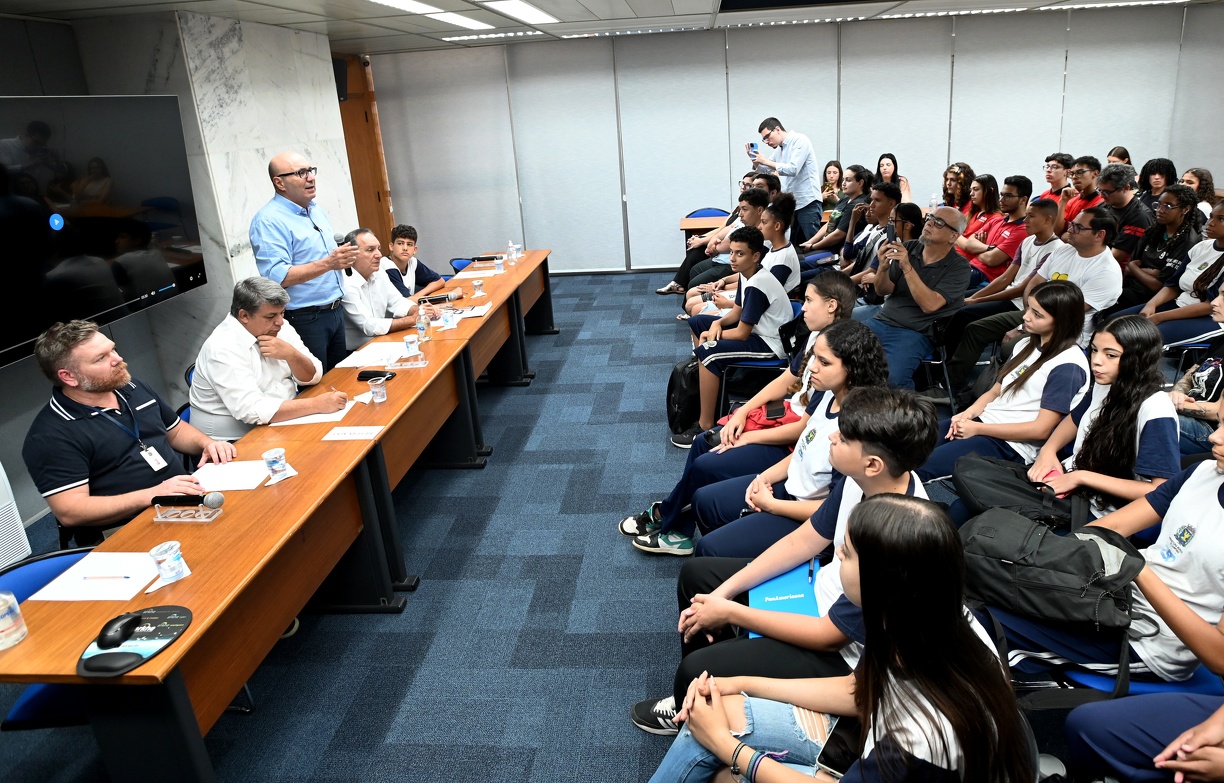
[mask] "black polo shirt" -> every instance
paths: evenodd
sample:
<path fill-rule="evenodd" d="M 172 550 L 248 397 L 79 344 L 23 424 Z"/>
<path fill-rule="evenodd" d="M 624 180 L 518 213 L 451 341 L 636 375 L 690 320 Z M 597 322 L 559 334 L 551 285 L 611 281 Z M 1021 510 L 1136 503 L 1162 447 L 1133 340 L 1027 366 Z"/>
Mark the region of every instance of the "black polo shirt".
<path fill-rule="evenodd" d="M 923 245 L 917 239 L 904 243 L 909 255 L 909 260 L 923 284 L 944 298 L 946 305 L 931 313 L 925 313 L 913 298 L 900 264 L 894 261 L 889 268 L 889 275 L 894 285 L 894 292 L 889 295 L 877 316 L 882 322 L 928 334 L 935 322 L 941 318 L 954 314 L 964 307 L 964 294 L 969 282 L 971 269 L 968 261 L 952 248 L 945 257 L 932 264 L 923 264 Z"/>
<path fill-rule="evenodd" d="M 1118 232 L 1113 242 L 1112 247 L 1123 252 L 1126 256 L 1126 260 L 1130 260 L 1136 248 L 1148 229 L 1156 222 L 1153 213 L 1138 197 L 1134 197 L 1126 206 L 1120 209 L 1109 207 L 1118 223 Z"/>
<path fill-rule="evenodd" d="M 180 424 L 178 416 L 147 384 L 134 379 L 116 392 L 121 409 L 98 409 L 72 400 L 59 388 L 54 388 L 49 403 L 38 413 L 27 434 L 22 453 L 27 468 L 39 492 L 45 497 L 88 484 L 91 496 L 113 496 L 154 486 L 171 477 L 186 473 L 181 457 L 168 444 L 167 432 Z M 141 442 L 159 452 L 166 465 L 155 472 L 142 456 L 135 438 L 116 423 L 135 433 L 138 429 Z"/>

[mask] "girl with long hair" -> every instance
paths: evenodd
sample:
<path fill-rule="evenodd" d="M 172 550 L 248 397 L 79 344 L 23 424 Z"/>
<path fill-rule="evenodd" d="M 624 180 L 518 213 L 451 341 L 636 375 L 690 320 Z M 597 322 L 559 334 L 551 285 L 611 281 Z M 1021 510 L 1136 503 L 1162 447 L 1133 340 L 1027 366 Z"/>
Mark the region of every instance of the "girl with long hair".
<path fill-rule="evenodd" d="M 756 473 L 786 456 L 805 425 L 804 412 L 812 400 L 820 396 L 812 384 L 813 347 L 817 334 L 836 321 L 849 318 L 854 307 L 855 285 L 840 272 L 828 272 L 813 279 L 806 288 L 802 313 L 804 324 L 812 332 L 803 352 L 774 380 L 742 406 L 731 413 L 720 431 L 707 433 L 694 439 L 681 477 L 667 498 L 650 504 L 643 512 L 626 517 L 619 522 L 618 529 L 623 535 L 634 537 L 655 533 L 668 537 L 675 528 L 690 539 L 695 523 L 690 507 L 693 493 L 700 487 L 729 478 Z M 766 412 L 769 403 L 779 403 L 784 412 L 779 417 Z"/>
<path fill-rule="evenodd" d="M 902 196 L 902 203 L 912 201 L 910 188 L 907 178 L 899 174 L 897 159 L 893 153 L 888 152 L 881 155 L 878 160 L 875 175 L 875 182 L 891 182 L 900 188 Z"/>
<path fill-rule="evenodd" d="M 839 202 L 843 195 L 840 190 L 841 183 L 844 176 L 844 170 L 842 164 L 837 160 L 829 160 L 824 168 L 824 180 L 821 186 L 821 193 L 824 209 L 828 210 L 833 208 Z"/>
<path fill-rule="evenodd" d="M 1177 415 L 1169 395 L 1163 392 L 1164 379 L 1159 368 L 1163 344 L 1159 333 L 1147 319 L 1133 315 L 1116 318 L 1094 335 L 1089 353 L 1094 384 L 1092 391 L 1059 425 L 1041 449 L 1028 473 L 1029 480 L 1048 484 L 1058 495 L 1078 491 L 1090 497 L 1093 517 L 1100 517 L 1142 496 L 1180 472 Z M 1059 451 L 1073 442 L 1072 456 L 1063 461 L 1058 458 Z"/>
<path fill-rule="evenodd" d="M 969 208 L 966 226 L 956 244 L 958 253 L 971 260 L 977 257 L 964 249 L 966 238 L 981 235 L 981 240 L 985 242 L 985 236 L 995 225 L 1005 219 L 1000 209 L 999 186 L 993 175 L 985 174 L 974 177 L 969 189 Z"/>
<path fill-rule="evenodd" d="M 829 490 L 833 471 L 828 459 L 829 435 L 836 428 L 842 398 L 853 388 L 886 385 L 887 364 L 882 347 L 873 333 L 859 322 L 844 320 L 827 325 L 813 341 L 805 368 L 808 395 L 797 433 L 788 444 L 794 448 L 768 465 L 759 465 L 718 482 L 694 488 L 688 499 L 688 510 L 677 523 L 635 536 L 631 544 L 638 550 L 654 554 L 689 555 L 695 550 L 692 538 L 695 524 L 704 534 L 736 518 L 743 509 L 772 512 L 736 528 L 719 539 L 727 550 L 718 554 L 730 556 L 731 549 L 758 554 L 816 512 Z"/>
<path fill-rule="evenodd" d="M 943 177 L 943 204 L 958 209 L 968 216 L 970 212 L 970 185 L 975 177 L 974 171 L 967 163 L 957 162 L 949 166 L 945 171 Z"/>
<path fill-rule="evenodd" d="M 1120 146 L 1115 146 L 1107 153 L 1107 163 L 1118 163 L 1131 164 L 1130 154 L 1126 147 Z"/>
<path fill-rule="evenodd" d="M 1224 203 L 1216 205 L 1204 227 L 1204 239 L 1189 250 L 1186 260 L 1171 274 L 1165 284 L 1146 304 L 1120 311 L 1118 315 L 1138 314 L 1147 318 L 1157 326 L 1164 342 L 1168 344 L 1189 340 L 1216 332 L 1220 328 L 1210 317 L 1212 300 L 1216 298 L 1224 281 Z"/>
<path fill-rule="evenodd" d="M 847 779 L 905 781 L 958 780 L 992 783 L 1026 783 L 1035 777 L 1024 726 L 1007 676 L 986 633 L 964 608 L 964 555 L 957 532 L 939 505 L 919 498 L 884 493 L 864 500 L 850 513 L 846 537 L 837 551 L 846 599 L 862 609 L 865 646 L 856 670 L 846 677 L 787 680 L 758 677 L 697 678 L 690 688 L 680 715 L 686 722 L 650 783 L 694 783 L 711 780 L 726 767 L 756 783 L 793 783 L 811 781 L 818 754 L 840 716 L 855 716 L 860 722 L 860 757 L 845 771 Z"/>
<path fill-rule="evenodd" d="M 1064 416 L 1073 411 L 1088 390 L 1088 364 L 1083 351 L 1076 343 L 1083 330 L 1084 300 L 1080 288 L 1067 280 L 1050 280 L 1035 286 L 1029 295 L 1022 321 L 1028 338 L 1018 344 L 1012 358 L 1000 369 L 995 385 L 965 410 L 940 424 L 947 442 L 937 448 L 918 473 L 925 481 L 950 475 L 957 459 L 971 453 L 1024 463 L 1030 462 Z"/>
<path fill-rule="evenodd" d="M 794 451 L 754 476 L 746 475 L 703 487 L 693 495 L 692 506 L 702 537 L 695 548 L 697 556 L 756 557 L 814 514 L 828 495 L 833 472 L 829 460 L 830 433 L 838 429 L 838 417 L 844 397 L 854 388 L 887 385 L 887 363 L 881 343 L 870 329 L 855 320 L 832 324 L 818 336 L 813 347 L 812 377 L 814 386 L 825 389 L 823 395 L 809 404 L 807 423 L 794 444 Z"/>
<path fill-rule="evenodd" d="M 1155 158 L 1146 162 L 1140 170 L 1139 179 L 1139 192 L 1138 196 L 1145 205 L 1154 210 L 1156 202 L 1167 186 L 1177 183 L 1178 179 L 1177 169 L 1174 163 L 1166 158 Z"/>
<path fill-rule="evenodd" d="M 1189 187 L 1195 191 L 1198 199 L 1198 207 L 1205 219 L 1209 218 L 1212 208 L 1220 202 L 1220 197 L 1216 194 L 1213 177 L 1210 171 L 1204 168 L 1192 168 L 1185 171 L 1178 183 Z"/>

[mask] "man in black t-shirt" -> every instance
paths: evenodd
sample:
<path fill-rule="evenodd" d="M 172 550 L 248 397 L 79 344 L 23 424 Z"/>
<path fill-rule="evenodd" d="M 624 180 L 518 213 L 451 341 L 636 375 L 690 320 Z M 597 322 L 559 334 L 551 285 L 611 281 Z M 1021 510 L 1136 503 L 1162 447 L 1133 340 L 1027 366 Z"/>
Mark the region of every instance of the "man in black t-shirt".
<path fill-rule="evenodd" d="M 868 203 L 868 191 L 873 181 L 873 174 L 860 165 L 850 165 L 846 170 L 842 185 L 843 197 L 833 209 L 829 219 L 813 238 L 799 246 L 798 251 L 801 257 L 805 255 L 823 251 L 830 252 L 837 252 L 845 241 L 852 211 L 856 205 Z"/>
<path fill-rule="evenodd" d="M 1127 164 L 1109 164 L 1103 168 L 1097 180 L 1096 186 L 1106 205 L 1110 209 L 1118 223 L 1118 232 L 1111 247 L 1112 253 L 1124 270 L 1145 231 L 1156 221 L 1152 211 L 1135 195 L 1135 169 Z"/>

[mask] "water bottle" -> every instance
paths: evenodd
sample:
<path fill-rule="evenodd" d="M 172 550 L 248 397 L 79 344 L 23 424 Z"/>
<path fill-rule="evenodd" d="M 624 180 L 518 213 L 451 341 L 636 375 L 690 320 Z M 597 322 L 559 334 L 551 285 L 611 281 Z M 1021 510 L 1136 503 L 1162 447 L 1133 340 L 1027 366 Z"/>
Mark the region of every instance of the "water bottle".
<path fill-rule="evenodd" d="M 430 321 L 428 316 L 425 311 L 424 302 L 418 305 L 418 312 L 416 322 L 416 328 L 418 339 L 418 343 L 422 343 L 429 339 L 428 334 L 430 327 Z"/>
<path fill-rule="evenodd" d="M 508 247 L 505 259 L 508 262 L 512 262 L 514 255 L 515 244 L 514 244 L 513 240 L 508 240 Z"/>
<path fill-rule="evenodd" d="M 940 194 L 932 194 L 929 203 L 929 207 L 932 211 L 938 207 L 943 206 L 942 199 Z"/>

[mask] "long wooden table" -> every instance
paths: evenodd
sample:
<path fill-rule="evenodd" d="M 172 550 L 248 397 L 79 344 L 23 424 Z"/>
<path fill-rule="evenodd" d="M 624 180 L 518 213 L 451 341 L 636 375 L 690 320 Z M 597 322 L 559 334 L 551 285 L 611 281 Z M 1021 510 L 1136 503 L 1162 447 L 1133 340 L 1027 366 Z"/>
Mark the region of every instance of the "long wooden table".
<path fill-rule="evenodd" d="M 150 509 L 98 546 L 98 551 L 144 552 L 167 540 L 178 540 L 193 573 L 187 579 L 128 601 L 26 602 L 21 607 L 31 632 L 25 641 L 0 653 L 0 681 L 81 685 L 107 770 L 114 780 L 212 781 L 215 777 L 202 740 L 290 623 L 312 598 L 320 608 L 347 611 L 401 611 L 405 602 L 393 592 L 416 586 L 404 570 L 390 493 L 415 463 L 463 467 L 484 465 L 475 396 L 475 374 L 487 369 L 495 382 L 529 381 L 523 337 L 529 328 L 542 333 L 553 329 L 546 251 L 531 251 L 505 274 L 487 278 L 485 287 L 494 306 L 484 319 L 465 319 L 457 329 L 439 333 L 422 345 L 427 367 L 397 370 L 384 403 L 357 404 L 340 424 L 384 428 L 372 441 L 321 441 L 334 424 L 257 427 L 236 443 L 240 459 L 257 459 L 265 449 L 280 446 L 299 475 L 273 486 L 228 494 L 220 518 L 209 523 L 155 523 Z M 108 619 L 121 613 L 165 604 L 185 605 L 194 614 L 190 627 L 164 651 L 127 674 L 110 680 L 82 679 L 75 674 L 78 657 Z M 369 389 L 353 369 L 335 368 L 303 396 L 317 395 L 334 387 L 353 396 Z M 377 339 L 401 340 L 402 332 Z"/>

